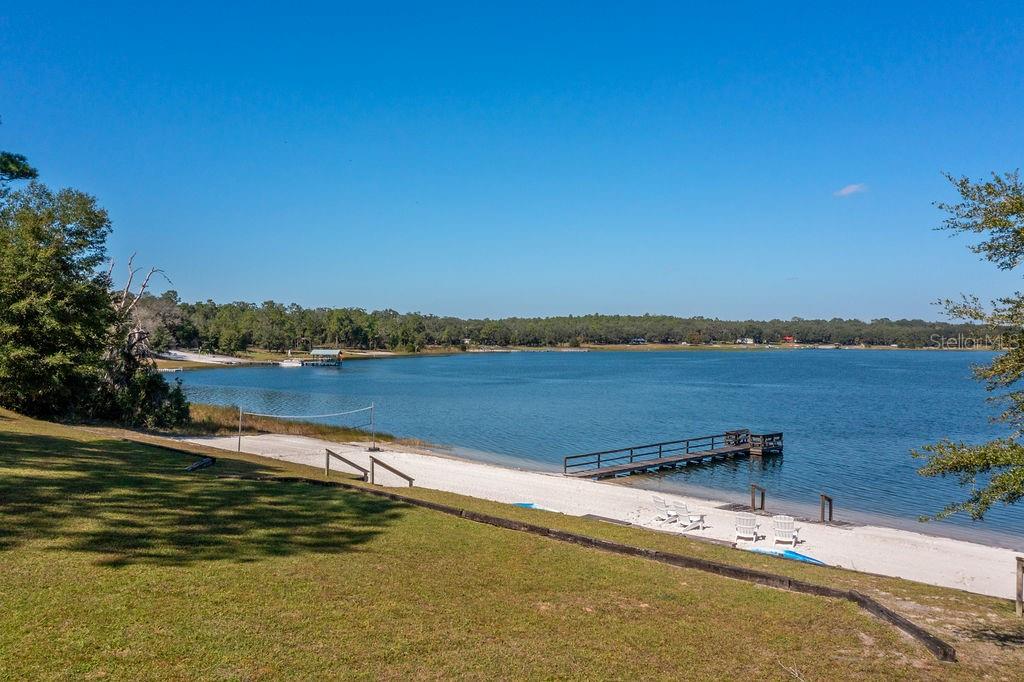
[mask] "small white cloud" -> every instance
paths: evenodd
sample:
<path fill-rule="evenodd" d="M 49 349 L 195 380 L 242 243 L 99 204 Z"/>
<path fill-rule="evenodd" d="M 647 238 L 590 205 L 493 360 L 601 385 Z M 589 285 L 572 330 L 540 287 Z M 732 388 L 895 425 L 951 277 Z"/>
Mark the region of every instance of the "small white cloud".
<path fill-rule="evenodd" d="M 868 189 L 867 185 L 862 183 L 856 183 L 847 185 L 837 191 L 833 192 L 833 196 L 840 197 L 845 197 L 860 193 L 866 192 Z"/>

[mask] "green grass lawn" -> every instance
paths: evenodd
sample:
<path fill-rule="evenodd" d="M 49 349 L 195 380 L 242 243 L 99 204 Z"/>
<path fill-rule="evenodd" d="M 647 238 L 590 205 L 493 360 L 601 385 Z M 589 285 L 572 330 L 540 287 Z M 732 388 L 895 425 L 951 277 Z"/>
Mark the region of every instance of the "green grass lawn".
<path fill-rule="evenodd" d="M 216 478 L 217 473 L 278 472 L 295 467 L 247 458 L 218 460 L 217 466 L 191 475 L 182 469 L 192 458 L 103 433 L 33 421 L 0 411 L 0 679 L 36 679 L 521 678 L 832 679 L 1015 678 L 1020 665 L 1004 603 L 882 578 L 875 589 L 928 608 L 928 598 L 950 605 L 958 599 L 999 638 L 961 650 L 962 664 L 941 664 L 915 642 L 849 603 L 795 594 L 487 526 L 362 493 L 303 484 Z M 741 554 L 728 549 L 635 530 L 412 488 L 415 495 L 589 533 L 641 544 L 668 543 L 674 551 Z M 799 577 L 856 580 L 850 572 L 815 570 Z"/>

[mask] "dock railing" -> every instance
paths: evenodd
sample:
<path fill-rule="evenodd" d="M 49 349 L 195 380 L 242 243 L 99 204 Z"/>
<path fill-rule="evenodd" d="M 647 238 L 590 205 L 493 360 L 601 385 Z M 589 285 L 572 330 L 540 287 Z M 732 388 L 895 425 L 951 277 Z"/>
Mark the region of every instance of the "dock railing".
<path fill-rule="evenodd" d="M 563 472 L 567 474 L 576 472 L 628 463 L 635 463 L 720 449 L 721 448 L 747 444 L 751 438 L 749 430 L 741 429 L 713 435 L 691 438 L 575 455 L 565 456 L 563 462 Z"/>
<path fill-rule="evenodd" d="M 783 448 L 783 435 L 780 431 L 779 433 L 761 434 L 750 434 L 749 441 L 752 453 L 757 455 L 764 454 L 775 454 L 781 452 Z"/>

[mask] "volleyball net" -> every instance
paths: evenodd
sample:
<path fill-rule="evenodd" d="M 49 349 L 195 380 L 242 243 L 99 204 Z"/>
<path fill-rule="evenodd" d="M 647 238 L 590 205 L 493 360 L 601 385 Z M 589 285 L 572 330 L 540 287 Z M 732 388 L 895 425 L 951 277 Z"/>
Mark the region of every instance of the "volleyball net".
<path fill-rule="evenodd" d="M 244 424 L 246 417 L 259 419 L 260 418 L 305 422 L 313 422 L 325 419 L 332 419 L 331 423 L 324 425 L 368 432 L 371 438 L 371 451 L 377 451 L 376 436 L 375 403 L 356 409 L 320 414 L 285 414 L 261 413 L 239 409 L 237 450 L 241 452 Z"/>

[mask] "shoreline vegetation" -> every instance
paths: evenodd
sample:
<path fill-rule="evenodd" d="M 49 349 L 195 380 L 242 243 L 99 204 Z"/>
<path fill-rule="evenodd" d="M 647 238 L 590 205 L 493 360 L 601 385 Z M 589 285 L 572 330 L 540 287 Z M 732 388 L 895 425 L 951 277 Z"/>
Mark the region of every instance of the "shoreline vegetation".
<path fill-rule="evenodd" d="M 823 319 L 722 320 L 715 318 L 660 315 L 619 315 L 601 314 L 524 318 L 477 319 L 346 307 L 307 308 L 270 301 L 259 304 L 245 302 L 217 303 L 213 301 L 183 303 L 172 289 L 158 296 L 145 295 L 135 308 L 135 320 L 147 331 L 151 349 L 161 351 L 173 348 L 194 348 L 231 355 L 285 352 L 289 349 L 344 348 L 364 352 L 430 352 L 434 349 L 467 350 L 485 348 L 517 349 L 646 347 L 725 347 L 733 345 L 890 346 L 905 348 L 1000 346 L 1005 326 L 882 318 L 867 321 L 841 318 Z"/>
<path fill-rule="evenodd" d="M 126 675 L 166 665 L 167 671 L 197 669 L 206 658 L 218 659 L 221 672 L 314 673 L 337 651 L 360 652 L 363 638 L 416 650 L 441 636 L 459 639 L 457 658 L 432 647 L 422 655 L 379 657 L 374 650 L 358 660 L 379 674 L 416 676 L 430 670 L 479 675 L 570 672 L 575 676 L 775 676 L 780 669 L 773 657 L 692 655 L 709 649 L 760 651 L 769 637 L 774 653 L 791 652 L 806 679 L 831 676 L 966 679 L 989 675 L 1010 678 L 1024 661 L 1022 648 L 1006 644 L 1024 636 L 1010 601 L 900 579 L 776 559 L 670 533 L 502 503 L 421 487 L 400 490 L 414 498 L 605 540 L 776 573 L 815 584 L 859 590 L 955 645 L 959 663 L 943 663 L 884 623 L 842 603 L 758 587 L 741 582 L 462 522 L 427 510 L 376 503 L 356 492 L 283 481 L 238 480 L 221 476 L 277 475 L 322 479 L 322 470 L 287 461 L 205 447 L 117 428 L 78 428 L 31 420 L 6 412 L 0 414 L 0 438 L 18 458 L 0 458 L 5 491 L 18 503 L 11 512 L 25 517 L 9 540 L 6 556 L 12 634 L 27 621 L 76 626 L 77 638 L 54 637 L 49 625 L 36 631 L 5 664 L 31 678 L 74 659 L 80 673 L 106 670 L 113 651 Z M 104 624 L 112 617 L 147 623 L 158 613 L 161 628 L 135 627 L 130 648 Z M 198 633 L 201 649 L 180 650 L 164 630 Z M 300 643 L 315 635 L 333 643 L 312 663 Z M 183 470 L 193 457 L 216 456 L 215 466 L 190 474 Z M 244 597 L 258 583 L 264 596 L 255 612 Z M 145 510 L 131 526 L 123 523 L 124 506 Z M 340 610 L 363 625 L 352 631 L 334 616 Z M 466 639 L 465 622 L 474 623 L 488 637 Z M 649 643 L 641 660 L 633 656 L 637 635 Z M 295 627 L 266 629 L 284 613 Z M 174 598 L 152 600 L 155 582 Z M 466 577 L 482 588 L 467 599 Z M 299 577 L 309 572 L 316 577 L 314 589 Z M 499 607 L 514 618 L 488 618 Z M 246 608 L 225 607 L 225 594 Z M 511 637 L 526 648 L 506 651 Z M 97 484 L 108 486 L 107 495 L 95 495 Z M 351 590 L 366 597 L 353 603 Z M 345 477 L 357 488 L 370 485 Z M 424 597 L 436 607 L 423 611 Z M 675 632 L 666 642 L 657 633 Z"/>
<path fill-rule="evenodd" d="M 469 354 L 505 353 L 586 352 L 700 352 L 713 351 L 736 352 L 769 352 L 811 350 L 922 351 L 962 352 L 978 351 L 997 352 L 1002 349 L 994 346 L 956 347 L 903 347 L 859 345 L 851 346 L 796 344 L 777 345 L 771 344 L 702 344 L 696 345 L 646 343 L 642 344 L 588 344 L 574 347 L 566 346 L 516 346 L 428 347 L 413 351 L 369 351 L 341 347 L 343 361 L 347 361 L 413 357 L 426 357 Z M 284 352 L 261 349 L 252 349 L 229 356 L 221 356 L 196 350 L 188 351 L 190 358 L 210 357 L 210 360 L 196 359 L 182 360 L 166 358 L 165 352 L 152 359 L 157 368 L 164 371 L 175 371 L 224 367 L 252 366 L 262 364 L 272 365 L 290 359 L 311 359 L 310 355 L 303 351 Z M 218 358 L 230 357 L 231 363 Z"/>

